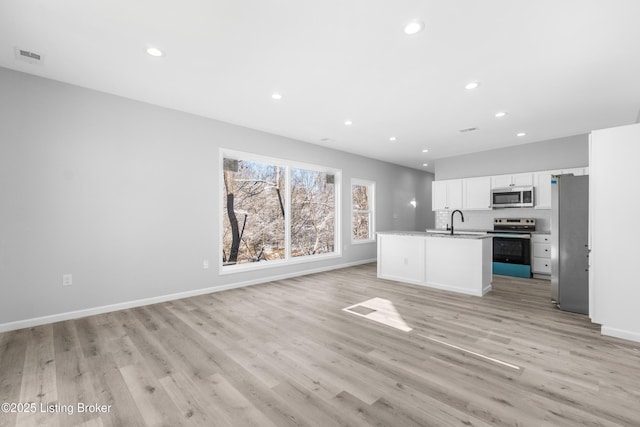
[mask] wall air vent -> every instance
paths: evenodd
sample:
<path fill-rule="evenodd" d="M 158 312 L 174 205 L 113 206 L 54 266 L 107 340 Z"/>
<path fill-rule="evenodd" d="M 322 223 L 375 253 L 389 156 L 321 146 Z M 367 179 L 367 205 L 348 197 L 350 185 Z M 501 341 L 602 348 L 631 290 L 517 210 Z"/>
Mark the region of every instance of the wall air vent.
<path fill-rule="evenodd" d="M 463 133 L 468 132 L 470 132 L 478 130 L 478 127 L 469 127 L 471 128 L 467 128 L 459 130 L 459 132 Z"/>
<path fill-rule="evenodd" d="M 32 64 L 36 64 L 40 65 L 43 63 L 44 57 L 42 54 L 27 50 L 15 47 L 15 55 L 16 59 L 27 62 Z"/>

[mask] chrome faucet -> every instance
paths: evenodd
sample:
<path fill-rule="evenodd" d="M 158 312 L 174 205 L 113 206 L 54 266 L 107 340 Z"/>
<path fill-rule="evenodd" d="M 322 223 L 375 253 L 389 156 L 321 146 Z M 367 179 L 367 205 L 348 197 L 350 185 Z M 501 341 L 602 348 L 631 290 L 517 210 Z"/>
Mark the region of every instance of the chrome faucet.
<path fill-rule="evenodd" d="M 461 218 L 462 222 L 464 222 L 464 218 L 463 214 L 459 209 L 458 211 L 457 209 L 453 211 L 451 215 L 451 227 L 450 234 L 453 235 L 454 233 L 454 215 L 456 212 L 460 213 Z"/>

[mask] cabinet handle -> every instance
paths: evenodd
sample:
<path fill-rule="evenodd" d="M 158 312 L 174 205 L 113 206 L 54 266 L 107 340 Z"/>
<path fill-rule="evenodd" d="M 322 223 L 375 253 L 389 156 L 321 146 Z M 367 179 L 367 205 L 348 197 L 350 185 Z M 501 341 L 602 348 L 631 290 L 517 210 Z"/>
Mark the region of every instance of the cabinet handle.
<path fill-rule="evenodd" d="M 545 249 L 545 252 L 548 252 L 548 249 Z"/>

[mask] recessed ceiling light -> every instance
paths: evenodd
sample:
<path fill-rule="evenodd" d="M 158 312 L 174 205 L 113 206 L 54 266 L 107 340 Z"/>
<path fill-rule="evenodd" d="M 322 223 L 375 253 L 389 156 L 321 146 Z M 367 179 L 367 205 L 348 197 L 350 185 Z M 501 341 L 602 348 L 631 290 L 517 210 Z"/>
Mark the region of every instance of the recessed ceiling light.
<path fill-rule="evenodd" d="M 423 149 L 422 152 L 424 153 L 426 153 L 430 150 L 426 149 Z"/>
<path fill-rule="evenodd" d="M 517 134 L 518 137 L 522 137 L 526 136 L 526 133 L 525 132 L 521 132 Z"/>
<path fill-rule="evenodd" d="M 397 137 L 393 136 L 389 138 L 390 142 L 391 140 L 392 142 L 397 140 Z"/>
<path fill-rule="evenodd" d="M 423 163 L 422 165 L 423 167 L 427 167 L 428 165 L 428 163 Z"/>
<path fill-rule="evenodd" d="M 271 96 L 273 100 L 280 100 L 282 99 L 282 95 L 278 93 L 273 93 Z"/>
<path fill-rule="evenodd" d="M 160 57 L 164 55 L 163 51 L 162 51 L 159 49 L 154 47 L 150 47 L 145 51 L 150 55 L 156 57 Z"/>
<path fill-rule="evenodd" d="M 421 21 L 417 20 L 413 20 L 405 25 L 404 30 L 405 34 L 409 35 L 413 35 L 418 33 L 419 32 L 424 29 L 424 23 Z"/>
<path fill-rule="evenodd" d="M 507 114 L 507 112 L 499 112 L 495 114 L 496 119 L 497 118 L 500 118 L 506 116 Z"/>
<path fill-rule="evenodd" d="M 349 126 L 350 126 L 354 123 L 350 120 L 346 120 L 344 123 L 344 125 Z"/>
<path fill-rule="evenodd" d="M 475 81 L 473 82 L 469 82 L 469 83 L 465 85 L 465 89 L 470 90 L 477 88 L 479 86 L 479 82 Z"/>

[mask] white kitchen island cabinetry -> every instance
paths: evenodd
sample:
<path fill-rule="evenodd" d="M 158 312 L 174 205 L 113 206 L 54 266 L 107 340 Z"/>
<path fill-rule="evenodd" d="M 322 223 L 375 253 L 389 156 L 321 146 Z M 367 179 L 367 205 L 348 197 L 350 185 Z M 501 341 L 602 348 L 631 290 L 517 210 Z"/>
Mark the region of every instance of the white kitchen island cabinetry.
<path fill-rule="evenodd" d="M 378 257 L 377 272 L 379 278 L 392 280 L 477 296 L 481 296 L 491 290 L 492 270 L 492 237 L 487 235 L 451 235 L 415 232 L 379 232 L 378 237 Z"/>

